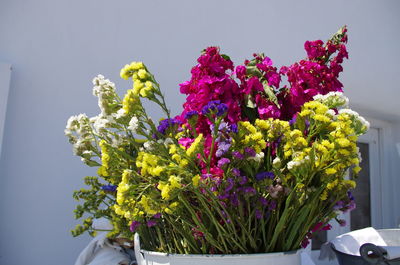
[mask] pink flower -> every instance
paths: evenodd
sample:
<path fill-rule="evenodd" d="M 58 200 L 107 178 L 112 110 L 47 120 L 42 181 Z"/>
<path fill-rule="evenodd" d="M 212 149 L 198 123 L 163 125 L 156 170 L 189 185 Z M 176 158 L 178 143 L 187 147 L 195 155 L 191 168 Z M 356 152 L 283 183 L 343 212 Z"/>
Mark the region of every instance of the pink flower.
<path fill-rule="evenodd" d="M 179 144 L 183 146 L 187 149 L 190 147 L 194 140 L 195 139 L 187 138 L 180 138 L 178 141 Z"/>
<path fill-rule="evenodd" d="M 314 41 L 307 41 L 305 42 L 304 47 L 307 53 L 309 59 L 314 60 L 314 59 L 318 59 L 326 54 L 326 51 L 322 44 L 324 44 L 322 40 L 318 40 Z"/>

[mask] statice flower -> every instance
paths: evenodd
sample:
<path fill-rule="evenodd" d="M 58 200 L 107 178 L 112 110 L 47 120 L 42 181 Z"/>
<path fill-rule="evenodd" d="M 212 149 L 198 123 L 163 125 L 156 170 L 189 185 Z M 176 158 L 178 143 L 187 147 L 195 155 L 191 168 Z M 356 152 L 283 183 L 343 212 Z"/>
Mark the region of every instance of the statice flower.
<path fill-rule="evenodd" d="M 259 181 L 266 179 L 273 179 L 275 178 L 275 174 L 273 172 L 269 171 L 264 171 L 266 172 L 261 172 L 257 174 L 256 174 L 255 178 Z"/>
<path fill-rule="evenodd" d="M 103 185 L 101 188 L 102 190 L 111 192 L 115 192 L 117 188 L 117 186 L 115 185 Z"/>
<path fill-rule="evenodd" d="M 225 114 L 226 113 L 228 108 L 226 104 L 220 102 L 222 101 L 219 100 L 213 100 L 215 101 L 211 101 L 206 105 L 202 108 L 202 113 L 203 115 L 216 114 L 217 117 L 219 117 Z"/>
<path fill-rule="evenodd" d="M 166 134 L 167 130 L 175 125 L 179 125 L 180 123 L 180 121 L 176 119 L 170 118 L 172 119 L 166 119 L 162 120 L 157 128 L 158 132 L 159 132 L 164 135 Z"/>
<path fill-rule="evenodd" d="M 192 111 L 190 111 L 186 112 L 184 117 L 187 121 L 188 120 L 194 116 L 198 115 L 198 112 L 194 110 Z"/>
<path fill-rule="evenodd" d="M 230 163 L 230 160 L 227 158 L 221 158 L 218 162 L 218 167 L 220 167 L 220 168 L 224 166 L 226 164 Z"/>
<path fill-rule="evenodd" d="M 218 147 L 216 153 L 216 157 L 221 157 L 226 153 L 230 150 L 229 149 L 231 146 L 230 140 L 225 140 L 227 141 L 222 141 L 218 143 Z"/>
<path fill-rule="evenodd" d="M 130 226 L 130 230 L 131 232 L 135 232 L 136 230 L 141 224 L 139 221 L 132 221 L 131 225 Z"/>
<path fill-rule="evenodd" d="M 99 75 L 93 79 L 93 84 L 94 86 L 93 91 L 93 95 L 97 97 L 98 97 L 98 105 L 101 111 L 101 115 L 103 116 L 112 115 L 112 112 L 113 114 L 116 103 L 115 99 L 116 95 L 115 88 L 115 84 L 109 80 L 105 79 L 103 75 Z"/>
<path fill-rule="evenodd" d="M 133 116 L 130 121 L 129 124 L 128 128 L 131 132 L 135 134 L 139 128 L 140 125 L 139 122 L 138 118 L 135 116 Z"/>

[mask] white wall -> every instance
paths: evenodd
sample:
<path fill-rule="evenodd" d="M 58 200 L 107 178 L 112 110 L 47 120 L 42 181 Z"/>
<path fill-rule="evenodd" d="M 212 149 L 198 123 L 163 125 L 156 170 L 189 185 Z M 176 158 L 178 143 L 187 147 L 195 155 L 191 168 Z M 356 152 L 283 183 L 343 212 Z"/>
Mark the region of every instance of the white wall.
<path fill-rule="evenodd" d="M 398 64 L 400 57 L 398 50 L 400 20 L 398 15 L 400 1 L 322 1 L 208 0 L 198 1 L 184 0 L 180 1 L 90 0 L 70 0 L 66 1 L 44 0 L 2 0 L 0 4 L 0 61 L 11 62 L 13 70 L 0 167 L 0 264 L 8 265 L 27 264 L 38 265 L 71 264 L 90 238 L 86 237 L 75 239 L 69 235 L 69 229 L 74 226 L 72 211 L 75 204 L 71 196 L 73 190 L 81 187 L 82 176 L 95 173 L 81 164 L 78 158 L 72 156 L 71 148 L 62 133 L 69 115 L 85 112 L 91 115 L 96 114 L 96 101 L 91 94 L 91 78 L 100 72 L 116 82 L 122 91 L 131 86 L 117 77 L 121 66 L 133 60 L 143 60 L 155 74 L 162 86 L 174 113 L 178 113 L 184 98 L 179 93 L 177 84 L 188 78 L 190 69 L 202 49 L 209 45 L 219 45 L 235 62 L 240 63 L 254 52 L 265 52 L 279 65 L 288 64 L 304 57 L 303 44 L 306 39 L 326 39 L 345 23 L 349 26 L 349 44 L 350 60 L 345 63 L 342 77 L 347 93 L 354 104 L 384 119 L 400 120 L 398 105 L 400 76 Z M 158 109 L 152 112 L 158 117 Z"/>

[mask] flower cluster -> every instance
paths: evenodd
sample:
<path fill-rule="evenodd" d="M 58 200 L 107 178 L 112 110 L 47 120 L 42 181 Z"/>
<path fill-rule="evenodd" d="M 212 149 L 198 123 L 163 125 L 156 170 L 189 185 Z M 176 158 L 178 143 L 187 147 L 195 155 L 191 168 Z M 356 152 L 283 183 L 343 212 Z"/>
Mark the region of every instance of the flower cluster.
<path fill-rule="evenodd" d="M 77 191 L 74 197 L 86 201 L 77 207 L 77 218 L 81 218 L 85 212 L 93 215 L 74 231 L 74 236 L 89 230 L 92 218 L 107 217 L 114 227 L 108 236 L 131 239 L 136 231 L 141 235 L 144 249 L 175 253 L 255 253 L 293 250 L 305 245 L 314 232 L 329 228 L 328 222 L 343 212 L 353 209 L 355 205 L 350 191 L 356 187 L 355 178 L 360 169 L 360 158 L 356 143 L 359 136 L 368 130 L 369 123 L 357 113 L 347 108 L 348 100 L 342 93 L 342 85 L 338 80 L 342 62 L 347 56 L 345 44 L 347 40 L 346 28 L 342 28 L 325 44 L 319 40 L 305 43 L 307 58 L 287 67 L 276 68 L 269 57 L 262 54 L 254 54 L 254 58 L 235 68 L 229 57 L 220 53 L 218 47 L 210 47 L 204 50 L 191 72 L 191 79 L 179 85 L 181 92 L 187 95 L 181 114 L 171 118 L 158 84 L 144 63 L 134 62 L 121 69 L 121 78 L 133 80 L 133 88 L 128 91 L 122 100 L 116 95 L 114 84 L 100 76 L 95 79 L 94 95 L 98 97 L 101 113 L 93 119 L 85 115 L 73 116 L 68 122 L 66 132 L 76 152 L 87 165 L 98 167 L 99 178 L 93 177 L 86 182 L 92 189 Z M 146 113 L 141 103 L 144 98 L 159 105 L 167 117 L 156 125 Z M 349 167 L 353 172 L 350 178 L 345 177 Z"/>

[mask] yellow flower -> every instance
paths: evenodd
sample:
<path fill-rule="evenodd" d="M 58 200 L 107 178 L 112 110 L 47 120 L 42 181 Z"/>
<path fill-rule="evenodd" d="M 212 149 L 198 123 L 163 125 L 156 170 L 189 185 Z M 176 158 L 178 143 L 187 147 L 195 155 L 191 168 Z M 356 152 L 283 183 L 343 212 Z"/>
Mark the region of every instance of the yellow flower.
<path fill-rule="evenodd" d="M 323 201 L 327 200 L 328 194 L 326 190 L 325 189 L 321 195 L 320 194 L 320 199 Z"/>
<path fill-rule="evenodd" d="M 336 173 L 337 172 L 336 169 L 332 168 L 329 168 L 325 170 L 325 173 L 328 175 L 332 175 Z"/>
<path fill-rule="evenodd" d="M 327 122 L 326 123 L 331 121 L 330 118 L 325 115 L 321 114 L 317 114 L 312 117 L 315 120 L 323 122 Z"/>
<path fill-rule="evenodd" d="M 344 138 L 340 138 L 335 141 L 342 147 L 348 147 L 350 145 L 350 141 L 348 139 Z"/>
<path fill-rule="evenodd" d="M 358 174 L 361 170 L 362 168 L 358 166 L 357 166 L 353 168 L 353 172 L 356 174 Z"/>
<path fill-rule="evenodd" d="M 186 154 L 189 156 L 191 156 L 196 153 L 196 152 L 199 148 L 201 143 L 202 143 L 203 139 L 203 134 L 199 134 L 191 145 L 186 151 Z"/>
<path fill-rule="evenodd" d="M 148 78 L 148 74 L 146 70 L 144 69 L 139 69 L 137 73 L 139 78 L 143 80 L 147 79 Z"/>
<path fill-rule="evenodd" d="M 181 178 L 174 175 L 171 175 L 169 178 L 170 186 L 173 188 L 179 188 L 181 187 L 181 183 L 180 183 L 182 179 Z"/>
<path fill-rule="evenodd" d="M 192 178 L 193 186 L 197 187 L 199 183 L 200 177 L 200 175 L 196 175 Z"/>
<path fill-rule="evenodd" d="M 348 185 L 350 189 L 354 189 L 356 186 L 356 182 L 352 180 L 344 180 L 344 183 L 347 187 Z"/>
<path fill-rule="evenodd" d="M 270 129 L 270 123 L 265 120 L 257 119 L 256 119 L 255 123 L 257 127 L 261 129 L 266 130 Z"/>

